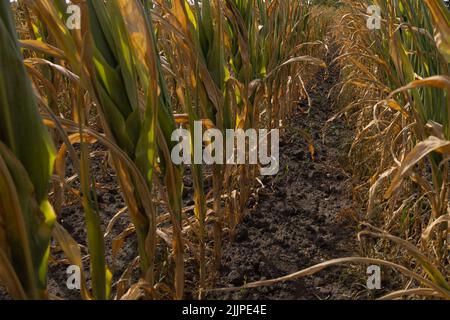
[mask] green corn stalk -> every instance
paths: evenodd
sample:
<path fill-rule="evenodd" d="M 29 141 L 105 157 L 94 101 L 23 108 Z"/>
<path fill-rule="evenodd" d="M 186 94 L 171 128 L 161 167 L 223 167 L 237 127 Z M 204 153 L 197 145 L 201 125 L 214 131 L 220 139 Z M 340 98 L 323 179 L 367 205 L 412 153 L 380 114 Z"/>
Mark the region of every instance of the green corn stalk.
<path fill-rule="evenodd" d="M 170 105 L 170 100 L 155 47 L 155 41 L 151 23 L 140 2 L 136 1 L 128 2 L 115 0 L 105 2 L 95 1 L 89 2 L 83 8 L 83 27 L 81 31 L 69 32 L 62 21 L 64 9 L 57 10 L 47 1 L 30 4 L 40 16 L 59 46 L 63 51 L 74 73 L 80 75 L 81 84 L 96 99 L 103 126 L 110 140 L 115 142 L 140 171 L 141 176 L 137 177 L 129 172 L 129 164 L 113 156 L 114 162 L 131 217 L 137 232 L 142 276 L 151 286 L 154 282 L 154 264 L 156 245 L 156 222 L 154 206 L 150 195 L 157 155 L 160 154 L 160 166 L 168 193 L 168 206 L 173 214 L 175 256 L 177 297 L 181 298 L 183 290 L 183 248 L 181 240 L 181 169 L 173 166 L 168 151 L 172 146 L 170 139 L 175 126 Z M 140 12 L 138 22 L 134 23 L 131 15 L 130 6 Z M 151 6 L 151 2 L 146 2 L 146 6 Z"/>
<path fill-rule="evenodd" d="M 47 298 L 46 284 L 48 259 L 50 251 L 51 230 L 55 220 L 55 215 L 49 202 L 47 194 L 55 156 L 54 147 L 49 135 L 41 120 L 33 90 L 24 68 L 8 1 L 0 1 L 0 8 L 0 199 L 0 277 L 15 299 L 42 299 Z"/>
<path fill-rule="evenodd" d="M 89 5 L 91 21 L 91 28 L 96 46 L 94 60 L 98 81 L 95 85 L 107 124 L 119 145 L 137 165 L 146 181 L 148 189 L 152 189 L 154 169 L 158 152 L 161 160 L 160 165 L 167 190 L 169 208 L 172 214 L 172 222 L 174 230 L 174 252 L 176 264 L 175 279 L 176 297 L 181 299 L 184 291 L 184 269 L 183 248 L 181 236 L 181 170 L 172 164 L 169 151 L 173 145 L 170 139 L 176 124 L 172 115 L 170 102 L 156 49 L 150 16 L 145 13 L 144 8 L 139 2 L 110 1 L 105 4 L 93 1 Z M 139 194 L 131 195 L 127 195 L 131 216 L 137 231 L 141 265 L 143 276 L 149 283 L 153 283 L 153 269 L 155 255 L 156 235 L 155 215 L 152 203 L 142 199 Z M 137 91 L 142 87 L 145 93 L 145 109 L 141 108 Z M 138 18 L 130 16 L 132 11 L 140 12 Z M 156 93 L 161 89 L 161 95 Z"/>
<path fill-rule="evenodd" d="M 81 135 L 81 155 L 80 176 L 83 192 L 83 202 L 86 218 L 89 251 L 91 256 L 91 267 L 92 283 L 94 298 L 99 299 L 109 299 L 110 273 L 106 266 L 104 248 L 104 241 L 101 230 L 100 223 L 100 219 L 96 207 L 95 195 L 91 195 L 91 180 L 89 170 L 89 153 L 83 140 L 83 135 Z M 74 71 L 80 75 L 82 85 L 86 88 L 91 88 L 88 68 L 82 66 L 81 60 L 82 49 L 77 47 L 81 42 L 81 33 L 78 31 L 71 33 L 66 27 L 64 19 L 67 5 L 64 1 L 58 1 L 54 7 L 49 1 L 40 1 L 39 3 L 35 2 L 29 4 L 41 18 L 57 43 L 61 47 L 65 53 L 65 57 L 72 66 Z M 84 118 L 84 110 L 79 109 L 83 102 L 79 98 L 76 112 L 80 121 L 79 126 L 80 133 L 84 130 L 82 125 L 86 122 Z"/>
<path fill-rule="evenodd" d="M 134 159 L 141 129 L 140 113 L 138 101 L 137 73 L 134 67 L 134 61 L 124 23 L 120 16 L 117 8 L 113 6 L 112 2 L 104 3 L 96 1 L 92 1 L 88 3 L 90 22 L 90 28 L 95 45 L 94 49 L 93 62 L 95 69 L 95 76 L 93 84 L 98 97 L 105 123 L 110 129 L 113 136 L 119 147 L 126 152 L 130 158 Z M 126 186 L 132 186 L 133 182 L 129 181 L 128 174 L 119 173 L 119 177 L 123 190 L 130 190 L 124 194 L 127 203 L 132 221 L 136 229 L 137 234 L 141 269 L 143 277 L 147 277 L 147 273 L 153 265 L 154 244 L 146 249 L 146 242 L 150 228 L 150 222 L 137 195 Z M 116 163 L 116 167 L 120 169 L 120 164 Z M 152 283 L 152 275 L 148 280 Z"/>

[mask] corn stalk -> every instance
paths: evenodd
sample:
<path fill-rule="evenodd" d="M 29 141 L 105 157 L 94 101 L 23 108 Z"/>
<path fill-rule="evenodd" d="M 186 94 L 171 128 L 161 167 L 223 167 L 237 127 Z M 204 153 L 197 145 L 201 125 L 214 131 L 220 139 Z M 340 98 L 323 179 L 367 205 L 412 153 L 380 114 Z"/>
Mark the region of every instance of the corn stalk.
<path fill-rule="evenodd" d="M 47 298 L 46 288 L 48 259 L 50 251 L 51 230 L 55 220 L 55 215 L 47 197 L 50 178 L 53 172 L 53 164 L 55 157 L 54 146 L 40 116 L 34 91 L 25 70 L 8 1 L 0 1 L 0 8 L 0 143 L 0 278 L 7 286 L 13 297 L 19 299 L 42 299 Z"/>

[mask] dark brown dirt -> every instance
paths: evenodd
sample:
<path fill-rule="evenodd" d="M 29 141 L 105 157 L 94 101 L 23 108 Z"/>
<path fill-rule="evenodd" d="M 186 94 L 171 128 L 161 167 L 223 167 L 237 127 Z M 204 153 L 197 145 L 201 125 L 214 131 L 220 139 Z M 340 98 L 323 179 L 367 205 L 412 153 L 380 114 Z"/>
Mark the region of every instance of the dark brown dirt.
<path fill-rule="evenodd" d="M 357 214 L 352 202 L 350 178 L 346 171 L 346 155 L 352 140 L 352 131 L 341 119 L 333 122 L 323 136 L 324 123 L 336 113 L 332 107 L 333 97 L 328 100 L 327 95 L 339 79 L 339 72 L 336 66 L 332 67 L 319 73 L 309 89 L 313 104 L 309 114 L 304 113 L 308 108 L 306 103 L 302 103 L 291 119 L 280 145 L 281 166 L 278 175 L 263 179 L 265 188 L 259 190 L 257 204 L 238 228 L 235 241 L 225 243 L 219 279 L 215 287 L 232 287 L 255 281 L 280 277 L 330 259 L 355 255 L 356 231 L 349 217 Z M 359 285 L 365 284 L 365 275 L 361 269 L 356 272 L 342 267 L 333 267 L 313 276 L 272 286 L 227 293 L 210 293 L 208 298 L 223 299 L 354 299 Z M 315 159 L 313 161 L 302 132 L 309 132 L 314 139 Z"/>

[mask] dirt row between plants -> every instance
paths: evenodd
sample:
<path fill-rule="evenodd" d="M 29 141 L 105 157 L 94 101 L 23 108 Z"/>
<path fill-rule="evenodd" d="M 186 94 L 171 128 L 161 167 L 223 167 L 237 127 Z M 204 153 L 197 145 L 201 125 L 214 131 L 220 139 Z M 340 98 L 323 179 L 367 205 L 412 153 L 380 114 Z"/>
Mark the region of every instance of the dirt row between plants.
<path fill-rule="evenodd" d="M 346 156 L 353 138 L 352 129 L 342 120 L 333 121 L 323 133 L 325 124 L 337 111 L 333 106 L 335 94 L 328 98 L 329 93 L 339 80 L 339 66 L 332 65 L 318 73 L 308 89 L 313 104 L 308 114 L 308 101 L 302 101 L 289 123 L 280 143 L 280 171 L 278 175 L 264 178 L 263 183 L 265 187 L 258 192 L 258 203 L 238 228 L 235 241 L 225 243 L 221 270 L 215 287 L 232 287 L 255 281 L 280 277 L 330 259 L 357 255 L 356 250 L 356 232 L 355 225 L 349 217 L 357 213 L 352 201 L 351 178 L 346 167 Z M 367 279 L 361 268 L 332 267 L 313 276 L 272 286 L 225 293 L 211 293 L 206 297 L 218 299 L 350 299 L 361 298 L 367 292 L 363 289 Z M 313 160 L 304 137 L 304 132 L 311 134 L 314 140 L 315 155 Z M 332 61 L 331 52 L 327 62 Z"/>

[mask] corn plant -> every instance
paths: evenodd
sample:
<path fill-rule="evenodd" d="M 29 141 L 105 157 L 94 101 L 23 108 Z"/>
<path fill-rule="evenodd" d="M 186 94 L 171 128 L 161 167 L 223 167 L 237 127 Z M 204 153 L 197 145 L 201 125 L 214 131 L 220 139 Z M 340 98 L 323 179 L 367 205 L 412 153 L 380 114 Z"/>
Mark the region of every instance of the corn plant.
<path fill-rule="evenodd" d="M 445 36 L 448 32 L 449 12 L 440 1 L 381 1 L 362 1 L 350 3 L 352 15 L 344 15 L 343 24 L 353 39 L 343 43 L 342 55 L 337 59 L 343 61 L 345 73 L 340 93 L 350 87 L 360 92 L 360 98 L 350 104 L 344 111 L 356 110 L 359 132 L 351 151 L 352 157 L 357 157 L 358 153 L 377 162 L 364 161 L 367 179 L 370 183 L 368 202 L 368 219 L 380 218 L 386 231 L 400 230 L 404 236 L 417 241 L 417 247 L 429 260 L 417 259 L 432 281 L 448 290 L 448 285 L 443 277 L 436 278 L 433 264 L 443 268 L 446 263 L 446 252 L 448 197 L 447 177 L 448 173 L 448 159 L 444 151 L 436 146 L 437 140 L 447 141 L 449 132 L 449 100 L 446 83 L 449 75 L 448 46 Z M 369 4 L 379 5 L 383 14 L 380 30 L 369 30 L 366 26 L 365 12 Z M 431 169 L 431 178 L 426 175 L 427 167 Z"/>
<path fill-rule="evenodd" d="M 47 297 L 46 285 L 48 260 L 50 251 L 50 241 L 55 215 L 48 200 L 49 180 L 53 171 L 53 165 L 55 154 L 53 143 L 41 119 L 35 94 L 25 70 L 8 1 L 1 1 L 0 6 L 0 74 L 0 123 L 0 195 L 0 277 L 7 286 L 12 296 L 18 299 L 42 299 Z M 28 130 L 23 130 L 25 125 Z"/>

